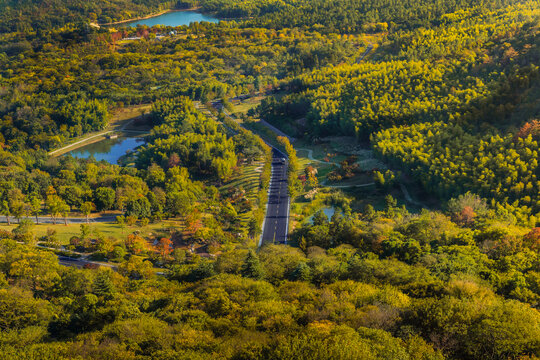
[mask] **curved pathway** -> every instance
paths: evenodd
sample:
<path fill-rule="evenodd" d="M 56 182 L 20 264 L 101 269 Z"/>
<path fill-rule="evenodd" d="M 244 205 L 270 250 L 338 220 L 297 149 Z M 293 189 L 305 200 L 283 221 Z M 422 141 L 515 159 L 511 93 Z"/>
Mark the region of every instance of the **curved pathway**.
<path fill-rule="evenodd" d="M 400 188 L 404 196 L 405 200 L 413 205 L 423 208 L 429 209 L 428 207 L 421 203 L 412 199 L 407 189 L 403 183 L 399 182 Z M 327 179 L 320 184 L 321 185 L 330 188 L 342 189 L 345 188 L 351 188 L 355 187 L 356 188 L 374 186 L 375 184 L 374 182 L 362 184 L 346 185 L 327 185 Z M 308 159 L 315 162 L 326 164 L 332 164 L 337 165 L 336 163 L 323 161 L 313 158 L 313 150 L 304 148 L 298 148 L 297 151 L 306 151 Z"/>
<path fill-rule="evenodd" d="M 110 133 L 114 132 L 116 130 L 108 130 L 110 131 L 105 131 L 89 137 L 83 139 L 76 142 L 55 150 L 48 153 L 48 155 L 53 155 L 57 153 L 68 149 L 72 147 L 76 147 L 81 144 L 86 142 L 92 139 L 103 136 Z"/>
<path fill-rule="evenodd" d="M 365 51 L 356 61 L 356 63 L 360 63 L 372 50 L 374 46 L 373 45 L 372 43 L 369 43 Z"/>
<path fill-rule="evenodd" d="M 310 161 L 312 161 L 325 164 L 331 164 L 338 165 L 337 163 L 329 161 L 322 161 L 314 158 L 313 155 L 313 150 L 304 148 L 298 148 L 295 150 L 300 151 L 305 151 L 307 152 L 307 156 Z"/>
<path fill-rule="evenodd" d="M 327 179 L 320 184 L 321 185 L 330 188 L 342 188 L 363 187 L 368 187 L 376 184 L 374 182 L 362 184 L 344 185 L 327 185 Z M 313 150 L 304 148 L 298 148 L 297 151 L 305 151 L 307 152 L 307 156 L 310 161 L 312 161 L 324 164 L 329 164 L 338 165 L 337 163 L 329 161 L 322 161 L 314 158 L 313 155 Z"/>
<path fill-rule="evenodd" d="M 374 186 L 375 184 L 374 182 L 362 184 L 344 185 L 327 185 L 325 180 L 324 182 L 320 184 L 322 185 L 329 188 L 352 188 L 365 187 Z"/>
<path fill-rule="evenodd" d="M 428 207 L 423 204 L 419 202 L 414 200 L 410 195 L 407 189 L 403 183 L 399 181 L 399 185 L 404 196 L 407 202 L 419 207 L 429 209 Z"/>
<path fill-rule="evenodd" d="M 49 156 L 53 155 L 57 153 L 71 148 L 72 147 L 76 148 L 80 145 L 87 142 L 92 139 L 106 135 L 110 133 L 121 131 L 119 132 L 130 132 L 145 133 L 145 131 L 133 130 L 126 130 L 126 128 L 132 124 L 137 118 L 133 118 L 122 125 L 119 129 L 107 130 L 91 136 L 82 139 L 74 143 L 69 144 L 61 148 L 52 151 L 48 153 Z"/>

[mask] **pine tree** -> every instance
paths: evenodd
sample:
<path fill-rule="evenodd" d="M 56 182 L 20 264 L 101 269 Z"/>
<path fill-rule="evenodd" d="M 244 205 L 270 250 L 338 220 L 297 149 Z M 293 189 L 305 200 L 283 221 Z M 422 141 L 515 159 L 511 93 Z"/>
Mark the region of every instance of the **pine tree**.
<path fill-rule="evenodd" d="M 100 271 L 95 279 L 93 284 L 94 294 L 105 299 L 111 299 L 115 291 L 113 283 L 112 283 L 109 271 Z"/>
<path fill-rule="evenodd" d="M 254 279 L 262 279 L 264 276 L 264 271 L 258 257 L 253 250 L 250 250 L 242 266 L 241 271 L 242 276 Z"/>
<path fill-rule="evenodd" d="M 304 236 L 302 236 L 299 242 L 299 247 L 305 254 L 307 250 L 307 243 Z"/>
<path fill-rule="evenodd" d="M 295 269 L 292 274 L 292 279 L 298 281 L 304 281 L 309 282 L 311 279 L 311 269 L 306 263 L 302 262 L 295 268 Z"/>

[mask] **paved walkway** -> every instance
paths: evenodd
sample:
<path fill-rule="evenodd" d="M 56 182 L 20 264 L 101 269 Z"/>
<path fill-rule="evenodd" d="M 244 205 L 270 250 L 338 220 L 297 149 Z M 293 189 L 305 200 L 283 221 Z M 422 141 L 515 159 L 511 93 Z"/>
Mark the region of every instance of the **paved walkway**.
<path fill-rule="evenodd" d="M 78 144 L 79 145 L 83 143 L 87 142 L 92 139 L 106 135 L 115 131 L 116 130 L 108 130 L 110 131 L 105 131 L 89 137 L 83 139 L 71 144 L 67 145 L 63 147 L 50 152 L 47 154 L 51 156 L 59 152 L 61 152 L 68 149 L 73 147 L 76 148 Z"/>
<path fill-rule="evenodd" d="M 97 134 L 82 139 L 74 143 L 69 144 L 61 148 L 55 150 L 48 153 L 49 157 L 59 152 L 72 148 L 76 148 L 80 145 L 90 140 L 95 138 L 104 136 L 110 133 L 121 131 L 120 132 L 124 131 L 129 132 L 145 133 L 145 131 L 133 130 L 126 130 L 127 127 L 133 123 L 136 118 L 133 118 L 118 129 L 110 130 L 106 130 Z"/>
<path fill-rule="evenodd" d="M 372 50 L 374 46 L 372 45 L 374 44 L 369 43 L 365 51 L 361 56 L 357 58 L 356 63 L 360 63 Z"/>
<path fill-rule="evenodd" d="M 428 209 L 428 207 L 413 199 L 410 195 L 407 189 L 403 183 L 399 181 L 399 185 L 402 192 L 406 201 L 416 206 Z M 345 188 L 350 188 L 357 187 L 355 188 L 375 186 L 374 182 L 362 184 L 346 185 L 327 185 L 327 179 L 320 184 L 323 186 L 330 188 L 338 188 L 336 189 Z M 298 148 L 297 151 L 306 151 L 308 159 L 315 162 L 327 164 L 331 164 L 338 165 L 334 162 L 329 162 L 318 160 L 313 157 L 313 150 L 304 148 Z"/>

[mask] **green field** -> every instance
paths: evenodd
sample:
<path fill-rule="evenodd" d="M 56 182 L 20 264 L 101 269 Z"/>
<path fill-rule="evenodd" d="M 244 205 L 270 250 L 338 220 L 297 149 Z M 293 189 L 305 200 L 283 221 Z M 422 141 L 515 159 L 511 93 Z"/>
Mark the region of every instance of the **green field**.
<path fill-rule="evenodd" d="M 123 228 L 116 223 L 89 223 L 91 231 L 96 234 L 100 234 L 105 237 L 112 237 L 116 239 L 120 239 L 135 231 L 140 231 L 142 236 L 150 238 L 165 234 L 168 228 L 173 227 L 178 227 L 178 223 L 173 220 L 165 220 L 161 222 L 151 223 L 144 227 L 127 225 Z M 55 230 L 60 244 L 65 245 L 69 244 L 70 239 L 74 236 L 79 236 L 81 232 L 81 224 L 72 224 L 64 225 L 60 219 L 56 225 L 50 224 L 39 224 L 33 226 L 32 231 L 38 239 L 46 234 L 49 229 Z M 4 224 L 0 225 L 0 230 L 10 231 L 17 227 L 17 224 L 12 223 L 11 225 Z"/>
<path fill-rule="evenodd" d="M 224 193 L 234 189 L 243 189 L 245 192 L 245 196 L 250 202 L 256 206 L 257 202 L 257 194 L 259 190 L 260 180 L 260 176 L 264 163 L 261 161 L 248 165 L 242 166 L 239 173 L 235 176 L 227 183 L 220 188 L 220 192 Z M 252 216 L 251 211 L 240 213 L 239 216 L 245 226 Z"/>

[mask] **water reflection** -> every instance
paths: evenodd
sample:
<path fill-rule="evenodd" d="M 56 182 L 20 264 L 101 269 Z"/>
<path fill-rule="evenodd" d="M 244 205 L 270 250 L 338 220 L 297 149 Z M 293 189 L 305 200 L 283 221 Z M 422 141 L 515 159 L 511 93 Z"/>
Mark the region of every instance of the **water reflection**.
<path fill-rule="evenodd" d="M 89 144 L 69 152 L 69 154 L 76 158 L 88 158 L 92 156 L 98 161 L 104 160 L 112 164 L 117 164 L 120 157 L 133 150 L 139 146 L 144 144 L 144 137 L 119 137 L 114 139 L 106 139 L 95 143 Z"/>
<path fill-rule="evenodd" d="M 210 22 L 218 22 L 218 19 L 204 14 L 192 11 L 176 11 L 167 13 L 155 17 L 126 23 L 124 24 L 128 26 L 135 27 L 140 24 L 141 25 L 146 25 L 150 27 L 157 25 L 173 26 L 174 27 L 184 25 L 188 25 L 193 22 L 199 22 L 203 21 Z"/>

